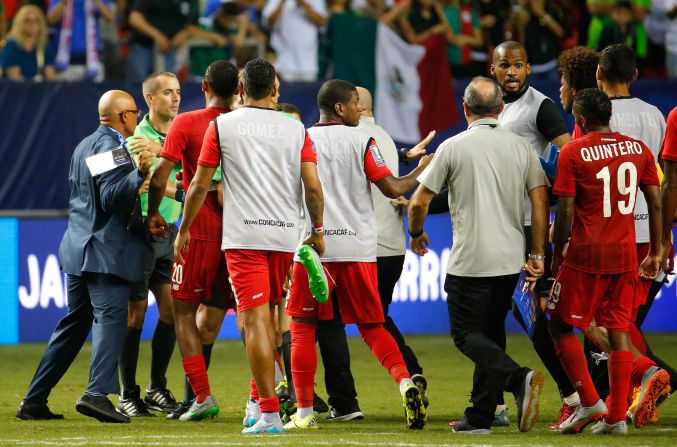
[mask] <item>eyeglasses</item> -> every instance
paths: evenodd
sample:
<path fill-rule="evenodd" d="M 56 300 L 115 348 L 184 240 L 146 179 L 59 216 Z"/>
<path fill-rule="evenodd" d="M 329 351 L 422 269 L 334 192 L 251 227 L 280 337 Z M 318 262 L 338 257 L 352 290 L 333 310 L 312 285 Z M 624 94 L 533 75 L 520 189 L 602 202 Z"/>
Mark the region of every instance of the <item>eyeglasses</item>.
<path fill-rule="evenodd" d="M 122 116 L 126 113 L 133 113 L 136 115 L 137 119 L 141 116 L 142 112 L 141 110 L 124 110 L 118 114 L 121 120 L 122 118 Z"/>

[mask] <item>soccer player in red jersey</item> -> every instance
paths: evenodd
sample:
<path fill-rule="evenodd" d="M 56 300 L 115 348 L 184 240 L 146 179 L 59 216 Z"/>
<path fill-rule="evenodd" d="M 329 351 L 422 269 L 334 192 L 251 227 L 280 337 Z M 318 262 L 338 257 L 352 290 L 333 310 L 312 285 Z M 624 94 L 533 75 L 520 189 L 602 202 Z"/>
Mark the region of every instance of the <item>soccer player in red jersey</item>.
<path fill-rule="evenodd" d="M 195 177 L 189 186 L 184 209 L 184 219 L 175 244 L 175 252 L 179 258 L 192 243 L 189 229 L 207 194 L 212 176 L 220 163 L 223 174 L 223 217 L 228 219 L 228 227 L 223 230 L 222 248 L 226 253 L 229 278 L 246 333 L 246 349 L 259 397 L 260 419 L 242 432 L 247 434 L 284 432 L 279 415 L 279 402 L 274 390 L 274 374 L 275 330 L 272 311 L 282 295 L 282 287 L 299 241 L 303 192 L 309 217 L 315 229 L 322 229 L 323 203 L 322 187 L 317 172 L 317 159 L 312 142 L 302 123 L 271 109 L 271 98 L 275 96 L 275 71 L 272 64 L 257 58 L 246 64 L 238 90 L 244 101 L 244 107 L 216 119 L 206 132 Z M 324 251 L 323 231 L 312 231 L 304 243 L 314 245 L 320 254 Z"/>
<path fill-rule="evenodd" d="M 217 191 L 211 187 L 205 202 L 190 225 L 194 241 L 181 259 L 175 259 L 172 275 L 172 291 L 177 338 L 187 379 L 195 396 L 195 400 L 189 409 L 185 398 L 180 409 L 168 416 L 184 420 L 197 420 L 218 414 L 218 407 L 211 395 L 207 373 L 207 368 L 214 340 L 229 304 L 231 292 L 227 284 L 227 272 L 221 249 L 222 223 L 222 213 Z M 216 61 L 208 67 L 202 84 L 207 108 L 178 115 L 169 130 L 159 163 L 152 178 L 149 191 L 149 208 L 147 224 L 150 231 L 155 234 L 164 233 L 166 223 L 156 210 L 169 175 L 176 163 L 182 163 L 184 185 L 189 185 L 195 176 L 204 134 L 209 124 L 218 116 L 231 111 L 228 107 L 237 85 L 237 67 L 226 61 Z M 227 301 L 220 306 L 206 306 L 196 321 L 201 303 L 213 304 L 213 289 L 216 285 L 220 297 Z"/>
<path fill-rule="evenodd" d="M 559 426 L 563 433 L 581 432 L 590 422 L 606 417 L 593 428 L 594 433 L 626 433 L 627 392 L 631 378 L 633 358 L 630 348 L 629 326 L 633 323 L 636 308 L 642 298 L 636 292 L 638 280 L 633 211 L 638 186 L 642 189 L 649 205 L 650 251 L 639 267 L 640 277 L 650 279 L 656 276 L 661 259 L 660 246 L 661 237 L 659 186 L 653 155 L 643 143 L 610 130 L 611 101 L 601 90 L 585 89 L 576 94 L 572 111 L 577 123 L 586 136 L 569 143 L 562 148 L 553 192 L 560 197 L 555 221 L 553 271 L 558 272 L 552 292 L 546 304 L 546 312 L 551 314 L 550 327 L 558 355 L 572 383 L 576 384 L 582 402 L 575 412 Z M 611 350 L 609 362 L 610 376 L 610 408 L 600 400 L 585 365 L 585 355 L 573 332 L 573 326 L 585 331 L 593 320 L 608 331 Z M 571 227 L 571 237 L 565 259 L 563 252 Z"/>
<path fill-rule="evenodd" d="M 662 187 L 662 232 L 663 238 L 662 242 L 664 263 L 663 268 L 666 273 L 671 273 L 674 268 L 674 251 L 673 242 L 671 239 L 671 233 L 673 225 L 677 220 L 677 110 L 676 106 L 669 114 L 667 120 L 667 128 L 661 156 L 664 166 L 664 177 Z"/>
<path fill-rule="evenodd" d="M 384 317 L 377 286 L 376 251 L 377 246 L 375 217 L 371 197 L 371 183 L 375 184 L 387 197 L 396 198 L 413 189 L 418 183 L 416 178 L 430 162 L 431 156 L 424 157 L 418 167 L 408 175 L 400 178 L 393 177 L 385 162 L 375 141 L 367 134 L 355 128 L 359 122 L 358 94 L 354 84 L 340 80 L 330 80 L 323 84 L 318 94 L 321 121 L 307 131 L 317 147 L 318 167 L 326 200 L 324 230 L 327 251 L 321 258 L 329 279 L 329 301 L 320 305 L 310 293 L 307 274 L 299 261 L 294 264 L 292 284 L 286 312 L 292 317 L 292 372 L 299 409 L 284 429 L 310 429 L 318 427 L 313 411 L 314 380 L 317 364 L 315 343 L 317 320 L 329 320 L 333 318 L 332 299 L 337 299 L 343 323 L 356 323 L 361 336 L 377 358 L 399 385 L 404 403 L 408 429 L 422 429 L 426 421 L 426 411 L 422 401 L 422 391 L 414 384 L 397 344 L 383 325 Z M 332 290 L 336 290 L 336 297 L 331 296 Z"/>

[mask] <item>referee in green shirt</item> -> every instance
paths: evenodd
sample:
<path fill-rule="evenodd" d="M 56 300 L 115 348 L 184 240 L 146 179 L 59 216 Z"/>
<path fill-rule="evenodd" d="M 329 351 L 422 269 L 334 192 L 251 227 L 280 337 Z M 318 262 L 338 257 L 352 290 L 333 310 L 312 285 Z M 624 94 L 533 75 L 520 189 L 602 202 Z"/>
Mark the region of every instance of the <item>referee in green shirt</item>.
<path fill-rule="evenodd" d="M 165 239 L 147 234 L 144 275 L 144 281 L 132 284 L 129 298 L 128 325 L 119 362 L 122 391 L 118 411 L 130 417 L 154 415 L 148 409 L 170 413 L 178 406 L 173 396 L 166 386 L 166 373 L 174 348 L 176 339 L 173 319 L 170 289 L 173 260 L 173 245 L 177 230 L 175 223 L 180 218 L 183 196 L 183 190 L 176 190 L 175 183 L 169 182 L 159 209 L 162 216 L 171 227 L 171 237 Z M 134 136 L 129 138 L 127 147 L 132 155 L 147 149 L 158 156 L 164 143 L 167 130 L 179 109 L 181 91 L 176 75 L 168 72 L 158 72 L 146 77 L 142 86 L 144 98 L 150 110 L 137 126 Z M 152 353 L 149 385 L 146 390 L 145 400 L 141 399 L 140 387 L 136 384 L 136 372 L 138 360 L 140 338 L 147 308 L 149 288 L 153 293 L 158 304 L 159 316 L 152 340 Z M 150 174 L 139 190 L 143 218 L 147 216 L 148 202 L 147 194 Z M 181 167 L 177 164 L 172 173 L 172 180 Z"/>

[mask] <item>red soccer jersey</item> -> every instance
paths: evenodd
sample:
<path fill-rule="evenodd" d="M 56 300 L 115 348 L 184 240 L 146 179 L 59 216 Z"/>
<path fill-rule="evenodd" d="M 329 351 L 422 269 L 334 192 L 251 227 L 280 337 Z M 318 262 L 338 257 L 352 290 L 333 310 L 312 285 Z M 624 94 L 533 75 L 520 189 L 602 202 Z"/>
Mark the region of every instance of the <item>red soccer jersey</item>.
<path fill-rule="evenodd" d="M 574 123 L 574 129 L 572 135 L 572 140 L 576 140 L 584 136 L 584 135 L 577 123 Z"/>
<path fill-rule="evenodd" d="M 575 197 L 575 203 L 572 235 L 565 262 L 571 267 L 585 272 L 597 274 L 616 274 L 638 269 L 633 214 L 638 185 L 659 185 L 654 158 L 649 149 L 641 142 L 617 133 L 602 133 L 592 132 L 582 138 L 570 142 L 563 147 L 559 157 L 557 174 L 553 191 L 558 196 Z"/>
<path fill-rule="evenodd" d="M 221 153 L 220 144 L 217 138 L 215 123 L 210 123 L 204 136 L 203 145 L 198 163 L 199 164 L 208 167 L 216 167 L 220 165 L 221 159 Z M 304 143 L 301 149 L 301 162 L 310 162 L 317 163 L 317 156 L 312 141 L 306 131 Z"/>
<path fill-rule="evenodd" d="M 677 162 L 677 106 L 669 114 L 667 120 L 667 125 L 666 134 L 663 145 L 661 158 L 664 160 L 672 162 Z"/>
<path fill-rule="evenodd" d="M 183 113 L 175 117 L 170 127 L 160 156 L 176 163 L 180 161 L 183 169 L 184 189 L 187 190 L 190 182 L 195 174 L 205 133 L 210 123 L 220 114 L 230 112 L 228 108 L 214 107 Z M 202 206 L 190 227 L 191 237 L 196 239 L 208 241 L 221 241 L 222 235 L 222 209 L 218 202 L 217 191 L 210 191 Z"/>

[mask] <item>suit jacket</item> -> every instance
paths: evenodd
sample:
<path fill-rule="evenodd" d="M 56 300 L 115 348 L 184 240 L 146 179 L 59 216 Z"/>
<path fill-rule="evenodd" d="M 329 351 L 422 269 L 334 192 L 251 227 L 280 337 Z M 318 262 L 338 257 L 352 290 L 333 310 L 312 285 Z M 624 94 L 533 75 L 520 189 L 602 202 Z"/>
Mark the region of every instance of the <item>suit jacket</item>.
<path fill-rule="evenodd" d="M 140 217 L 138 190 L 143 181 L 134 163 L 123 165 L 92 178 L 85 161 L 90 156 L 120 146 L 117 134 L 110 128 L 100 125 L 96 131 L 81 141 L 75 150 L 71 159 L 69 174 L 70 197 L 68 227 L 63 237 L 59 250 L 63 270 L 69 274 L 80 276 L 85 272 L 112 274 L 130 281 L 139 281 L 143 279 L 144 233 L 138 230 L 138 225 L 129 225 Z"/>

